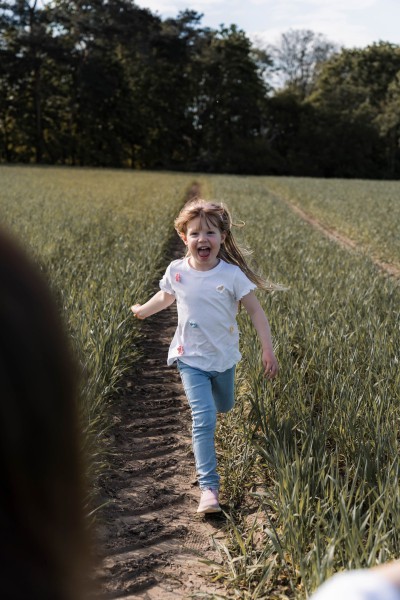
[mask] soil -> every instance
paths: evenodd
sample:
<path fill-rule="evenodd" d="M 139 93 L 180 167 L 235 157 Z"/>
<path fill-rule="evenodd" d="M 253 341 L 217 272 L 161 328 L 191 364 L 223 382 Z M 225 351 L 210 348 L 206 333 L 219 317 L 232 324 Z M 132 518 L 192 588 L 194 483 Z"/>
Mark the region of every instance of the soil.
<path fill-rule="evenodd" d="M 210 573 L 213 567 L 200 561 L 219 561 L 213 543 L 213 537 L 223 537 L 224 515 L 198 516 L 196 511 L 200 494 L 197 483 L 191 446 L 191 416 L 177 370 L 165 364 L 169 345 L 176 327 L 176 304 L 142 322 L 142 357 L 138 365 L 128 373 L 121 385 L 121 392 L 113 404 L 113 423 L 110 433 L 113 455 L 110 467 L 101 480 L 103 500 L 107 502 L 101 513 L 98 535 L 103 558 L 98 576 L 103 598 L 110 599 L 125 598 L 161 599 L 206 597 L 210 598 L 225 597 L 224 589 L 221 584 L 211 582 Z M 184 246 L 177 237 L 171 244 L 169 256 L 180 258 L 184 253 Z M 198 188 L 193 188 L 190 193 L 194 195 Z"/>

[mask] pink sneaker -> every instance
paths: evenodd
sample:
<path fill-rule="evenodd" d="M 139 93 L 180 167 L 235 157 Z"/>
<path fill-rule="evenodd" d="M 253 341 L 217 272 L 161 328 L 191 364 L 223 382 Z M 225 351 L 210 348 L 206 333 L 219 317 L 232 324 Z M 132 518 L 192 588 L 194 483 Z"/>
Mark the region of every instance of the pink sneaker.
<path fill-rule="evenodd" d="M 209 488 L 201 491 L 201 496 L 199 506 L 196 512 L 202 514 L 220 512 L 221 508 L 218 501 L 218 490 Z"/>

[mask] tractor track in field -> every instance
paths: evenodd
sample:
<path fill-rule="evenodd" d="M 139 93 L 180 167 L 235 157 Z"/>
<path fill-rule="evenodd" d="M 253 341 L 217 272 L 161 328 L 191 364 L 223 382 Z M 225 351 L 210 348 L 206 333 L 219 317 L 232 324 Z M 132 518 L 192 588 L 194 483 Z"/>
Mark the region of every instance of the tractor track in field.
<path fill-rule="evenodd" d="M 169 345 L 176 327 L 176 304 L 142 322 L 142 359 L 123 379 L 121 392 L 113 404 L 113 424 L 109 433 L 114 454 L 110 466 L 101 478 L 102 501 L 108 503 L 101 511 L 101 521 L 98 527 L 98 544 L 102 559 L 97 578 L 101 597 L 107 600 L 138 598 L 149 600 L 225 596 L 222 584 L 212 583 L 207 575 L 211 569 L 199 559 L 218 560 L 211 538 L 223 536 L 224 519 L 220 516 L 201 517 L 196 514 L 199 492 L 197 485 L 191 443 L 191 416 L 177 370 L 165 364 Z M 183 245 L 177 237 L 171 244 L 168 253 L 172 260 L 183 255 Z M 189 192 L 188 198 L 199 192 L 195 185 Z"/>
<path fill-rule="evenodd" d="M 282 202 L 284 202 L 291 210 L 314 228 L 322 233 L 329 239 L 346 249 L 361 252 L 370 258 L 377 268 L 387 275 L 400 280 L 400 265 L 383 261 L 377 257 L 372 255 L 361 245 L 332 227 L 328 226 L 315 217 L 298 206 L 283 196 L 273 193 L 272 195 Z"/>

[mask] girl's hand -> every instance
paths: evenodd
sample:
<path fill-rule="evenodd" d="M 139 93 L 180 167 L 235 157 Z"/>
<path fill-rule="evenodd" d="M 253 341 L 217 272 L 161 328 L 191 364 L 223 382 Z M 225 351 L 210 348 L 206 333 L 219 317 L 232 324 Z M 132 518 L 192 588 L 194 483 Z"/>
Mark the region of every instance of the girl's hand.
<path fill-rule="evenodd" d="M 274 354 L 273 350 L 268 348 L 263 350 L 262 355 L 262 361 L 264 369 L 264 375 L 270 379 L 272 379 L 277 375 L 279 368 L 277 360 Z"/>
<path fill-rule="evenodd" d="M 132 306 L 131 306 L 130 310 L 131 310 L 136 318 L 140 319 L 144 319 L 145 317 L 140 315 L 140 310 L 141 306 L 140 304 L 136 304 Z"/>
<path fill-rule="evenodd" d="M 156 313 L 169 307 L 175 300 L 175 296 L 160 290 L 143 305 L 139 304 L 135 304 L 129 308 L 133 313 L 135 317 L 141 320 L 147 318 Z"/>
<path fill-rule="evenodd" d="M 274 354 L 269 323 L 267 318 L 260 304 L 253 291 L 251 291 L 241 299 L 242 302 L 250 317 L 257 332 L 263 349 L 262 356 L 262 362 L 264 369 L 264 374 L 270 379 L 274 378 L 278 372 L 278 363 Z"/>

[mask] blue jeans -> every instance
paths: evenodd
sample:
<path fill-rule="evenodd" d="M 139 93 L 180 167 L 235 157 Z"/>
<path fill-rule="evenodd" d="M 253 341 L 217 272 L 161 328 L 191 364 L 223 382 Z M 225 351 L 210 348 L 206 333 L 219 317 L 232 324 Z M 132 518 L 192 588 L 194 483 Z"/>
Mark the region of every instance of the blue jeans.
<path fill-rule="evenodd" d="M 214 439 L 216 424 L 217 412 L 228 412 L 234 406 L 234 382 L 235 366 L 221 373 L 216 371 L 205 371 L 189 366 L 178 359 L 177 364 L 185 391 L 192 413 L 192 438 L 193 448 L 200 489 L 219 489 L 219 476 L 217 472 L 217 464 Z"/>

